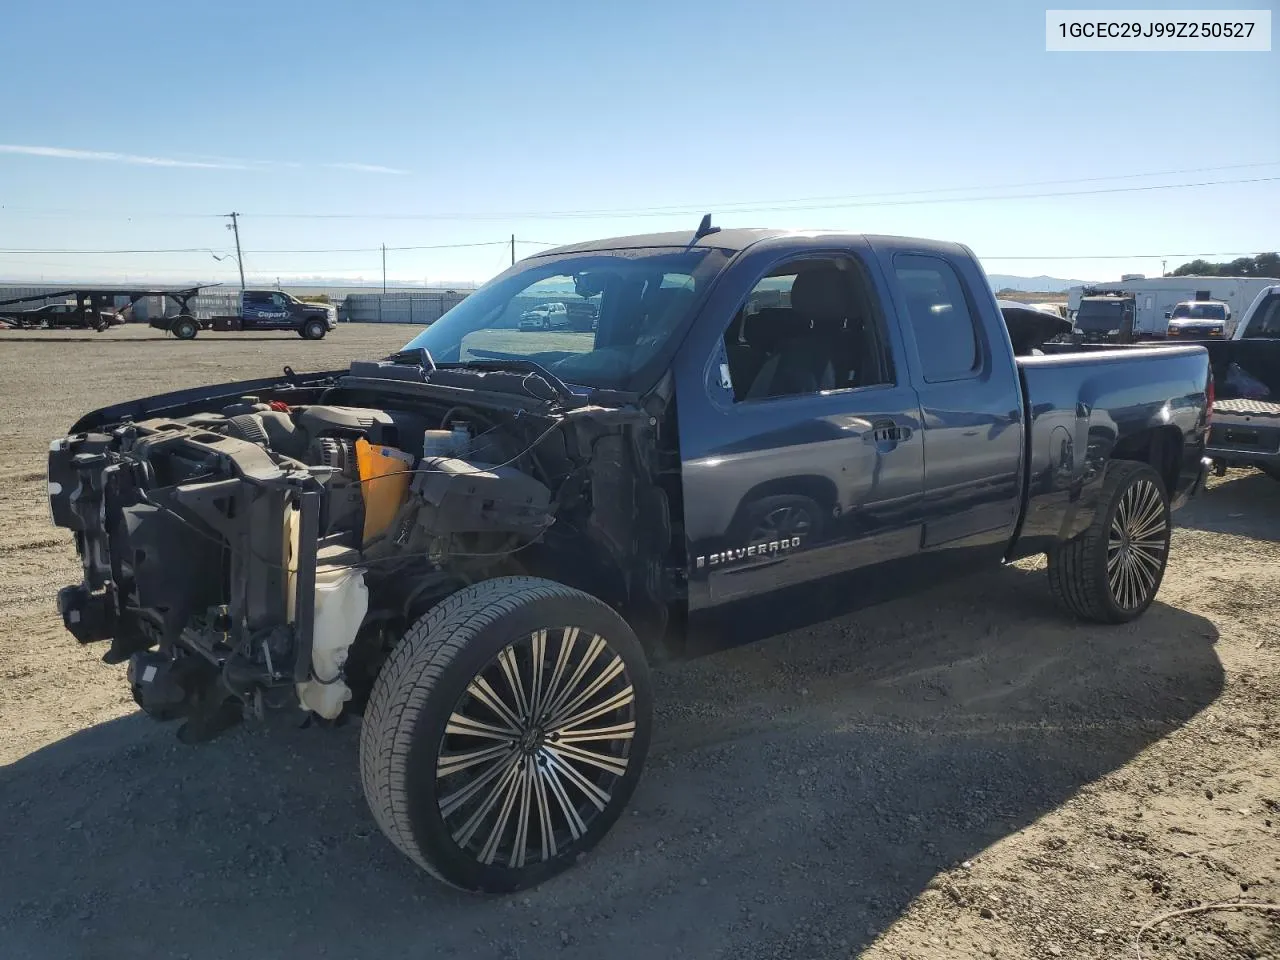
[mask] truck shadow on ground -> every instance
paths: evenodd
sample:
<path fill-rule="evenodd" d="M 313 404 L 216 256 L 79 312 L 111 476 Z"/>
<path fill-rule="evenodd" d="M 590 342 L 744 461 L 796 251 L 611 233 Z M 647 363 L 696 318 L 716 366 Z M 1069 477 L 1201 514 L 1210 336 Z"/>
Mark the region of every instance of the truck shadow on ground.
<path fill-rule="evenodd" d="M 1175 515 L 1175 526 L 1275 541 L 1280 539 L 1280 482 L 1261 472 L 1233 471 L 1191 501 Z"/>
<path fill-rule="evenodd" d="M 656 671 L 658 726 L 649 766 L 631 808 L 597 850 L 565 874 L 527 894 L 498 899 L 467 896 L 439 886 L 409 864 L 379 834 L 363 802 L 357 775 L 357 729 L 242 729 L 199 749 L 180 746 L 173 729 L 135 715 L 87 729 L 0 769 L 0 796 L 9 829 L 0 832 L 0 926 L 8 959 L 74 957 L 379 957 L 748 957 L 785 955 L 848 958 L 885 930 L 937 875 L 1053 810 L 1207 707 L 1224 686 L 1211 622 L 1158 602 L 1138 624 L 1109 628 L 1074 624 L 1054 612 L 1042 574 L 1009 568 Z"/>

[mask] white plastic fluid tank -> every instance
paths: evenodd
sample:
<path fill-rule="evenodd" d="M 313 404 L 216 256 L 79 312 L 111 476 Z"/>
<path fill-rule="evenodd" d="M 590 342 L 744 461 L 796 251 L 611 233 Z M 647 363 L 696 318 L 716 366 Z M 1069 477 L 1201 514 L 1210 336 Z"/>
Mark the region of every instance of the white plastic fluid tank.
<path fill-rule="evenodd" d="M 296 686 L 301 705 L 327 719 L 335 719 L 353 694 L 340 676 L 351 645 L 368 609 L 368 589 L 365 583 L 363 570 L 348 566 L 318 566 L 316 573 L 315 604 L 312 657 L 313 678 Z"/>

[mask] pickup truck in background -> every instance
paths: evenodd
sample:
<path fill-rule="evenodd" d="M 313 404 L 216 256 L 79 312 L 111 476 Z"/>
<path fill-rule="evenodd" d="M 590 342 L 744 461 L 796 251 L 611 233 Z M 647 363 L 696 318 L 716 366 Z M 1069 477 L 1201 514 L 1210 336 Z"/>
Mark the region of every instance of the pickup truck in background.
<path fill-rule="evenodd" d="M 111 641 L 104 660 L 127 663 L 133 697 L 150 716 L 182 720 L 180 740 L 203 741 L 245 717 L 288 708 L 332 722 L 361 714 L 360 777 L 375 818 L 391 843 L 431 874 L 465 890 L 507 892 L 535 885 L 570 865 L 609 830 L 634 792 L 654 725 L 650 658 L 683 653 L 695 623 L 762 595 L 809 612 L 812 598 L 858 595 L 857 578 L 870 573 L 924 589 L 946 576 L 1046 553 L 1051 593 L 1076 617 L 1119 624 L 1140 616 L 1157 596 L 1170 547 L 1171 513 L 1201 486 L 1210 402 L 1209 354 L 1199 345 L 1029 356 L 1061 323 L 1015 305 L 1003 316 L 978 260 L 961 244 L 902 238 L 773 230 L 716 230 L 707 220 L 697 230 L 567 245 L 518 262 L 390 356 L 337 370 L 193 389 L 124 403 L 86 415 L 50 447 L 49 484 L 53 522 L 74 532 L 84 578 L 58 595 L 65 626 L 79 642 Z M 552 287 L 599 304 L 595 330 L 512 338 L 511 305 Z"/>
<path fill-rule="evenodd" d="M 194 339 L 201 329 L 212 329 L 216 331 L 261 331 L 292 330 L 304 339 L 319 340 L 336 327 L 337 316 L 335 307 L 327 304 L 305 302 L 285 292 L 269 290 L 244 290 L 237 296 L 237 314 L 216 316 L 208 320 L 199 320 L 190 313 L 182 313 L 175 317 L 159 317 L 149 322 L 151 326 L 172 333 L 179 339 Z"/>
<path fill-rule="evenodd" d="M 1214 374 L 1217 403 L 1206 450 L 1220 473 L 1230 466 L 1255 466 L 1280 481 L 1280 283 L 1262 291 L 1239 321 L 1232 339 L 1221 343 L 1207 342 Z"/>

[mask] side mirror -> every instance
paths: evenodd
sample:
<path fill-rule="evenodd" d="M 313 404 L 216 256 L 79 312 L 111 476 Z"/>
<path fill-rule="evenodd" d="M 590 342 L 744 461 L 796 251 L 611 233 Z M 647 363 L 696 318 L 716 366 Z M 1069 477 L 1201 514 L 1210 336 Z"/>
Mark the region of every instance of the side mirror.
<path fill-rule="evenodd" d="M 1172 319 L 1172 311 L 1165 311 L 1164 316 L 1166 320 Z"/>

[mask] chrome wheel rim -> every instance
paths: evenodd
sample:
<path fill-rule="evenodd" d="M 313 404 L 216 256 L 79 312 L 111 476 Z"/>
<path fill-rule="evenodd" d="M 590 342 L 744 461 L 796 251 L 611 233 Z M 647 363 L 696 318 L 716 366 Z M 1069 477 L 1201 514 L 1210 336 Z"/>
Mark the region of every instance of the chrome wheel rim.
<path fill-rule="evenodd" d="M 1107 570 L 1108 582 L 1113 599 L 1121 608 L 1131 610 L 1139 608 L 1153 597 L 1162 574 L 1167 550 L 1168 526 L 1163 498 L 1157 486 L 1149 480 L 1143 480 L 1131 485 L 1121 497 L 1110 527 L 1107 552 Z"/>
<path fill-rule="evenodd" d="M 635 694 L 625 663 L 602 636 L 576 627 L 539 630 L 506 646 L 469 684 L 450 716 L 437 753 L 436 776 L 439 813 L 456 846 L 482 864 L 518 869 L 571 853 L 609 804 L 619 781 L 626 774 L 636 729 Z"/>

